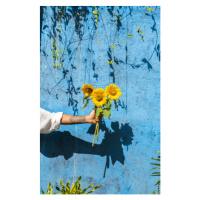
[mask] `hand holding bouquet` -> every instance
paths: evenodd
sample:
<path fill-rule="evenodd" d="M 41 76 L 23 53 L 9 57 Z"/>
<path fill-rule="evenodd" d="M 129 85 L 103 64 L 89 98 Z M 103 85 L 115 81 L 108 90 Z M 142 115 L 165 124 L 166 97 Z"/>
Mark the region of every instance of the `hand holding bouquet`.
<path fill-rule="evenodd" d="M 90 100 L 92 100 L 94 105 L 94 109 L 96 113 L 96 118 L 98 118 L 100 114 L 108 118 L 110 118 L 111 112 L 112 100 L 114 101 L 115 107 L 116 105 L 116 101 L 122 94 L 119 88 L 119 87 L 114 84 L 110 84 L 109 86 L 106 86 L 105 90 L 101 88 L 95 89 L 92 85 L 88 84 L 84 84 L 82 88 L 83 94 L 85 94 L 85 96 L 83 99 L 83 104 L 86 100 L 86 102 L 83 108 L 81 109 L 84 109 L 88 104 Z M 97 135 L 97 139 L 98 141 L 99 127 L 99 122 L 96 121 L 96 126 L 93 141 L 92 146 L 94 146 L 95 135 Z"/>

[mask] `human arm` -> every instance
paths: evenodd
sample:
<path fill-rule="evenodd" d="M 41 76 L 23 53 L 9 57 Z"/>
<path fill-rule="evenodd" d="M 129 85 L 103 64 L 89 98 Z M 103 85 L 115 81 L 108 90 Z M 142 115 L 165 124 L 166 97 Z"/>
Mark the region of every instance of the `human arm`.
<path fill-rule="evenodd" d="M 98 121 L 101 122 L 102 116 L 101 114 L 97 119 L 94 109 L 90 114 L 91 115 L 81 116 L 75 116 L 63 114 L 63 112 L 52 113 L 43 109 L 40 109 L 40 133 L 45 134 L 50 133 L 59 129 L 60 128 L 60 124 L 62 125 L 79 124 L 86 123 L 90 123 L 95 124 L 95 117 L 97 122 Z"/>
<path fill-rule="evenodd" d="M 88 123 L 95 124 L 95 120 L 99 122 L 100 123 L 102 119 L 102 115 L 101 115 L 97 118 L 96 119 L 96 114 L 94 110 L 89 114 L 91 115 L 81 116 L 76 116 L 63 114 L 61 119 L 61 123 L 59 124 L 64 125 L 77 124 Z"/>

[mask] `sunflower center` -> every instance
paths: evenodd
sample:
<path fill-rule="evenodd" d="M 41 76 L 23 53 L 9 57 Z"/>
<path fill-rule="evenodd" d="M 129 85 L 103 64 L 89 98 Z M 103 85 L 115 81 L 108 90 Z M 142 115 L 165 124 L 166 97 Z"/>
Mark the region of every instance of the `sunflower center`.
<path fill-rule="evenodd" d="M 92 93 L 93 90 L 91 88 L 87 88 L 86 91 L 88 93 Z"/>
<path fill-rule="evenodd" d="M 110 94 L 111 92 L 111 95 L 116 95 L 117 91 L 115 90 L 111 90 Z"/>
<path fill-rule="evenodd" d="M 99 101 L 103 100 L 103 96 L 99 95 L 97 95 L 96 98 L 97 101 Z"/>

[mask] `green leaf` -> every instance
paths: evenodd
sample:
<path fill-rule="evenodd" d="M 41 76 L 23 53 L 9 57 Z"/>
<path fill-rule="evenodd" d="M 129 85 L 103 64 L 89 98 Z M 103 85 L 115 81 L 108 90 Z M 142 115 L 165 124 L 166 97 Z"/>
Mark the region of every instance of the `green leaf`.
<path fill-rule="evenodd" d="M 66 194 L 65 189 L 64 191 L 64 187 L 61 191 L 62 194 Z"/>
<path fill-rule="evenodd" d="M 115 49 L 115 47 L 113 46 L 110 47 L 113 49 Z"/>
<path fill-rule="evenodd" d="M 129 37 L 133 37 L 133 35 L 126 35 Z"/>
<path fill-rule="evenodd" d="M 110 118 L 111 113 L 110 109 L 105 109 L 107 108 L 103 109 L 103 116 L 104 116 L 108 118 Z"/>
<path fill-rule="evenodd" d="M 91 184 L 91 185 L 84 189 L 82 192 L 84 194 L 86 190 L 87 190 L 93 186 L 93 184 Z"/>
<path fill-rule="evenodd" d="M 70 183 L 69 181 L 66 185 L 66 187 L 69 187 Z"/>
<path fill-rule="evenodd" d="M 83 99 L 83 104 L 85 101 L 88 97 L 89 96 L 87 96 L 86 95 Z"/>
<path fill-rule="evenodd" d="M 89 194 L 96 190 L 96 189 L 102 187 L 99 185 L 95 187 L 90 191 L 85 194 Z"/>
<path fill-rule="evenodd" d="M 96 112 L 96 116 L 97 118 L 100 114 L 101 112 L 102 114 L 103 110 L 101 107 L 97 107 Z"/>
<path fill-rule="evenodd" d="M 62 180 L 60 178 L 59 181 L 60 179 L 60 184 L 63 189 L 64 187 L 64 185 Z"/>
<path fill-rule="evenodd" d="M 50 194 L 51 184 L 51 182 L 49 182 L 49 185 L 48 183 L 46 194 Z"/>
<path fill-rule="evenodd" d="M 156 168 L 152 168 L 151 170 L 158 169 L 160 169 L 160 167 L 154 167 Z"/>
<path fill-rule="evenodd" d="M 71 195 L 75 187 L 75 185 L 76 184 L 72 183 L 71 190 L 70 189 L 70 193 Z"/>
<path fill-rule="evenodd" d="M 79 194 L 81 194 L 81 184 L 80 182 L 78 189 L 80 192 Z"/>
<path fill-rule="evenodd" d="M 41 191 L 43 195 L 44 193 L 43 189 L 42 188 Z"/>
<path fill-rule="evenodd" d="M 110 109 L 112 104 L 112 100 L 110 99 L 108 99 L 105 105 L 108 109 Z"/>
<path fill-rule="evenodd" d="M 85 104 L 83 108 L 81 110 L 85 108 L 87 106 L 90 99 L 87 99 Z"/>
<path fill-rule="evenodd" d="M 53 194 L 53 185 L 51 188 L 51 194 Z"/>
<path fill-rule="evenodd" d="M 70 183 L 69 181 L 66 185 L 66 192 L 69 193 L 70 191 L 70 186 L 69 188 Z"/>
<path fill-rule="evenodd" d="M 159 174 L 160 176 L 160 172 L 154 172 L 151 174 Z"/>
<path fill-rule="evenodd" d="M 80 181 L 82 177 L 80 175 L 77 181 L 76 180 L 77 183 L 80 182 Z"/>
<path fill-rule="evenodd" d="M 60 191 L 60 189 L 57 185 L 56 188 L 56 190 Z"/>
<path fill-rule="evenodd" d="M 152 194 L 155 194 L 155 192 L 154 190 Z"/>
<path fill-rule="evenodd" d="M 80 181 L 81 179 L 81 175 L 77 180 L 74 185 L 74 189 Z"/>
<path fill-rule="evenodd" d="M 160 180 L 158 181 L 157 181 L 155 185 L 156 185 L 160 184 Z"/>
<path fill-rule="evenodd" d="M 160 161 L 160 159 L 150 158 L 153 160 Z"/>
<path fill-rule="evenodd" d="M 118 43 L 117 45 L 121 47 L 120 43 L 119 45 Z"/>
<path fill-rule="evenodd" d="M 160 166 L 160 164 L 152 163 L 149 164 Z"/>

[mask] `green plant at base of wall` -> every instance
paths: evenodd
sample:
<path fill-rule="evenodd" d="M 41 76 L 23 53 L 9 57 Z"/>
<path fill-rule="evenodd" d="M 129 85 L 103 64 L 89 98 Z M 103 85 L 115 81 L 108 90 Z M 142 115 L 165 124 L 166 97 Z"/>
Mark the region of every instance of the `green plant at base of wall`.
<path fill-rule="evenodd" d="M 60 179 L 60 184 L 61 188 L 60 189 L 57 185 L 56 187 L 56 191 L 57 190 L 60 192 L 57 194 L 89 194 L 95 191 L 96 189 L 101 187 L 100 185 L 93 187 L 93 184 L 89 185 L 87 188 L 83 189 L 81 187 L 81 182 L 80 184 L 81 177 L 81 175 L 74 184 L 73 182 L 70 188 L 70 182 L 68 182 L 65 186 L 62 180 L 60 178 L 59 181 Z M 57 193 L 53 193 L 53 185 L 52 187 L 50 182 L 48 185 L 48 187 L 46 193 L 47 194 L 55 194 Z M 89 188 L 93 188 L 92 187 L 94 188 L 90 191 L 86 192 Z M 42 188 L 41 190 L 42 194 L 45 194 Z"/>
<path fill-rule="evenodd" d="M 48 183 L 46 194 L 55 194 L 57 193 L 53 193 L 53 185 L 52 187 L 50 181 L 49 184 Z M 45 194 L 42 188 L 41 190 L 42 194 Z"/>
<path fill-rule="evenodd" d="M 155 171 L 153 172 L 152 172 L 151 176 L 159 176 L 160 178 L 160 162 L 161 156 L 160 158 L 160 152 L 155 152 L 159 154 L 159 156 L 156 158 L 150 158 L 153 160 L 158 162 L 156 163 L 149 163 L 151 164 L 155 166 L 155 167 L 150 170 L 156 170 L 156 173 Z M 160 180 L 158 180 L 155 185 L 156 187 L 157 185 L 157 194 L 160 194 Z M 156 194 L 154 190 L 153 193 L 154 194 Z"/>

